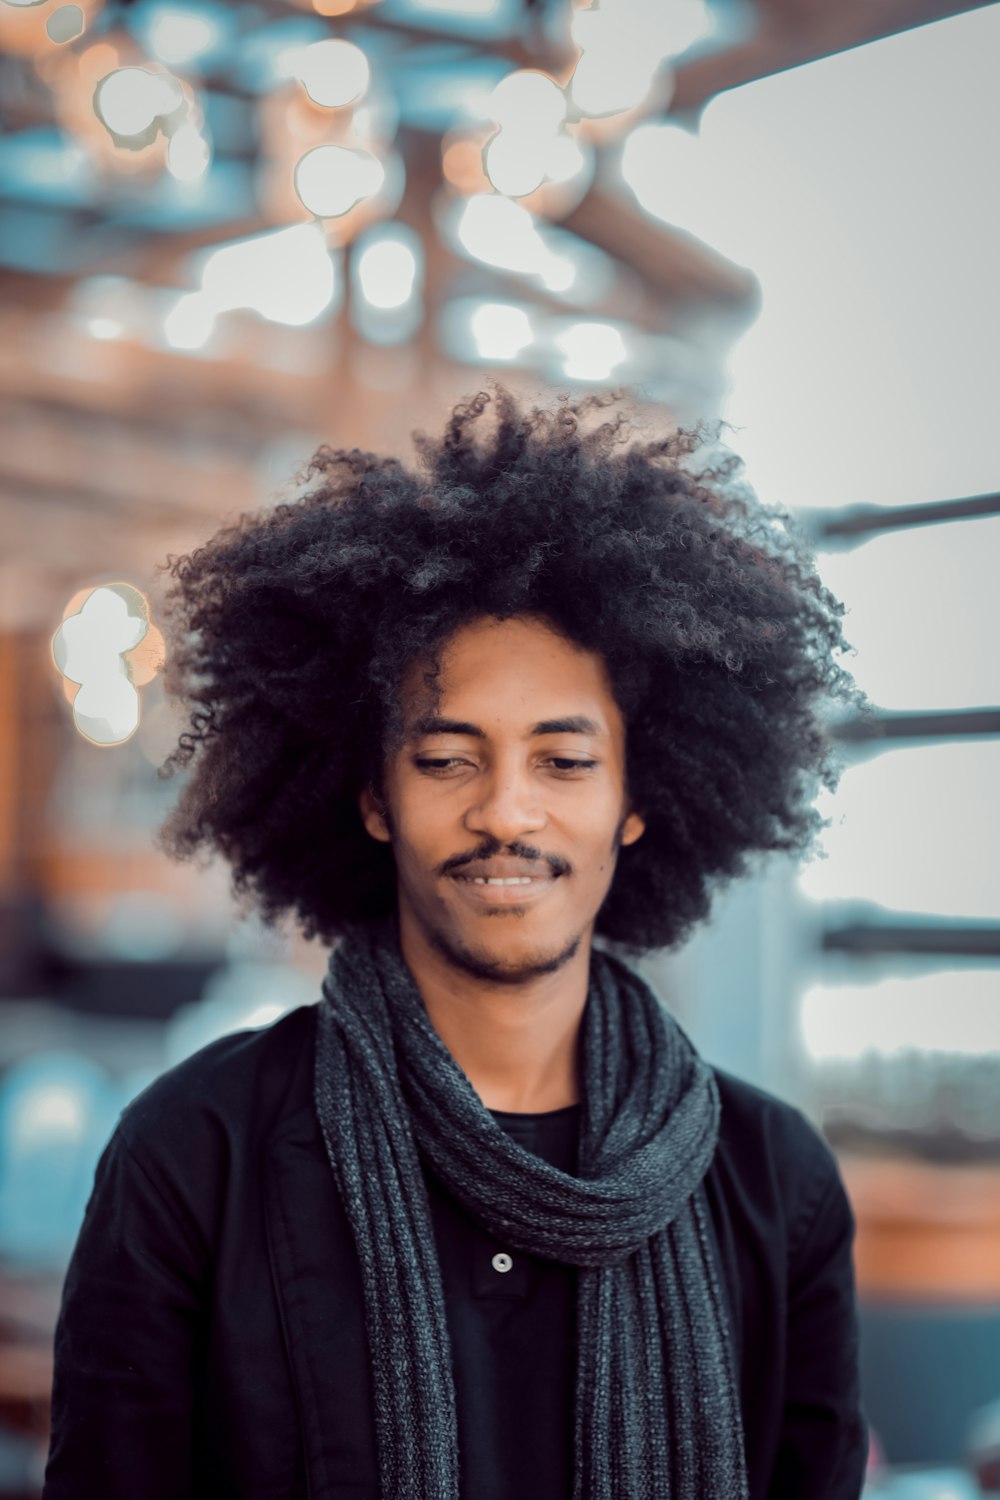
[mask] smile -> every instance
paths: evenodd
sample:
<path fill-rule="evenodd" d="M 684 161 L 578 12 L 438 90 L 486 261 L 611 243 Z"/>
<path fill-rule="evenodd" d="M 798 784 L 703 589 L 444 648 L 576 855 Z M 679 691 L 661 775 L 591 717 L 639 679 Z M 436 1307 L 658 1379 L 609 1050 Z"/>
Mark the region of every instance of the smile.
<path fill-rule="evenodd" d="M 506 905 L 521 905 L 538 900 L 551 889 L 558 877 L 550 876 L 495 878 L 488 879 L 451 876 L 455 883 L 468 899 L 479 905 L 501 906 Z"/>

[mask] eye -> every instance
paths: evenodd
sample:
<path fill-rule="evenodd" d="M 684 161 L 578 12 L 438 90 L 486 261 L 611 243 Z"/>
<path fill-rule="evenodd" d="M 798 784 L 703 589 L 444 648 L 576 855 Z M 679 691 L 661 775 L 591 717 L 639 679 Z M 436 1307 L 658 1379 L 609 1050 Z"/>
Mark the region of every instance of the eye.
<path fill-rule="evenodd" d="M 550 757 L 550 763 L 560 768 L 558 774 L 567 775 L 576 770 L 588 772 L 594 769 L 598 763 L 596 760 L 578 760 L 570 758 Z M 462 764 L 460 758 L 451 757 L 449 758 L 415 758 L 414 763 L 417 767 L 432 774 L 439 774 L 454 764 Z"/>

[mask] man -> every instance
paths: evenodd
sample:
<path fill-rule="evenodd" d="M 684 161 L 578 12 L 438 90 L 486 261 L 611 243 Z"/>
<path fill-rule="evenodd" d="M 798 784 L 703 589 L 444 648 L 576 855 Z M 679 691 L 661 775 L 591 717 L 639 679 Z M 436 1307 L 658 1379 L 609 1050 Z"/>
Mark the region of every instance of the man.
<path fill-rule="evenodd" d="M 419 438 L 420 472 L 365 454 L 319 450 L 303 497 L 238 523 L 174 566 L 167 685 L 191 704 L 191 727 L 169 764 L 197 763 L 160 840 L 174 858 L 215 847 L 269 920 L 288 910 L 333 947 L 321 1000 L 264 1029 L 221 1039 L 161 1078 L 127 1109 L 104 1155 L 67 1279 L 56 1341 L 53 1432 L 45 1497 L 386 1497 L 390 1500 L 857 1500 L 867 1451 L 858 1390 L 851 1212 L 830 1150 L 797 1110 L 706 1064 L 644 980 L 620 955 L 676 944 L 752 851 L 804 848 L 817 822 L 810 800 L 817 777 L 834 784 L 820 713 L 855 692 L 838 665 L 840 611 L 787 531 L 737 483 L 735 461 L 698 472 L 695 434 L 625 448 L 624 418 L 587 430 L 598 400 L 525 414 L 503 389 L 455 410 L 441 441 Z"/>

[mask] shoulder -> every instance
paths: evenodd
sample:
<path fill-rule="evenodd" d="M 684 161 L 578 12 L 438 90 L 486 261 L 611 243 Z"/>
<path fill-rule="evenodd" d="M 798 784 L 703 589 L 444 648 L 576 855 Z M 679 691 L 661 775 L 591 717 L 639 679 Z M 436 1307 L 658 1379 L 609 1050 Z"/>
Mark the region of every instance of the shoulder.
<path fill-rule="evenodd" d="M 222 1036 L 169 1069 L 132 1100 L 122 1114 L 116 1134 L 141 1163 L 172 1158 L 190 1161 L 199 1153 L 241 1155 L 276 1131 L 286 1119 L 310 1108 L 316 1005 L 296 1007 L 268 1026 Z"/>
<path fill-rule="evenodd" d="M 243 1224 L 259 1193 L 262 1152 L 276 1135 L 311 1125 L 312 1064 L 315 1006 L 306 1005 L 288 1013 L 268 1027 L 223 1036 L 160 1075 L 125 1108 L 99 1160 L 77 1253 L 97 1263 L 111 1244 L 122 1254 L 149 1256 L 154 1262 L 169 1250 L 181 1274 L 210 1265 L 228 1210 Z"/>
<path fill-rule="evenodd" d="M 708 1183 L 740 1352 L 741 1394 L 747 1432 L 769 1474 L 768 1495 L 859 1496 L 868 1446 L 858 1382 L 857 1301 L 853 1259 L 854 1218 L 833 1151 L 804 1113 L 788 1102 L 720 1070 L 715 1070 L 722 1107 L 719 1141 Z"/>
<path fill-rule="evenodd" d="M 789 1255 L 793 1257 L 811 1233 L 819 1216 L 839 1215 L 844 1230 L 850 1230 L 850 1213 L 835 1154 L 816 1127 L 798 1107 L 717 1067 L 714 1072 L 721 1103 L 720 1135 L 713 1170 L 726 1196 L 737 1203 L 749 1218 L 783 1228 Z"/>
<path fill-rule="evenodd" d="M 793 1170 L 822 1172 L 836 1166 L 833 1152 L 818 1130 L 798 1107 L 765 1090 L 719 1068 L 713 1068 L 721 1103 L 720 1139 L 730 1151 L 741 1154 L 763 1155 L 777 1167 Z"/>

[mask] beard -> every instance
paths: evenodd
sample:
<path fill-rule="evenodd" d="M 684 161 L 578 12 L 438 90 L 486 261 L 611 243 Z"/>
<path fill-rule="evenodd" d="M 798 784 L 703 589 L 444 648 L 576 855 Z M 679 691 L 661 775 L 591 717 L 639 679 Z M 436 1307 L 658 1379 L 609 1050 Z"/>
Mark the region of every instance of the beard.
<path fill-rule="evenodd" d="M 480 982 L 509 986 L 525 985 L 544 975 L 555 973 L 571 961 L 578 951 L 583 937 L 582 932 L 554 951 L 536 948 L 533 953 L 507 956 L 502 950 L 506 940 L 501 936 L 496 946 L 485 944 L 469 945 L 433 927 L 424 928 L 426 940 L 449 966 Z M 504 916 L 516 908 L 507 907 Z"/>

